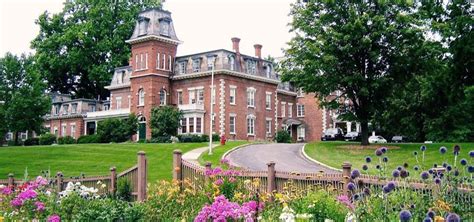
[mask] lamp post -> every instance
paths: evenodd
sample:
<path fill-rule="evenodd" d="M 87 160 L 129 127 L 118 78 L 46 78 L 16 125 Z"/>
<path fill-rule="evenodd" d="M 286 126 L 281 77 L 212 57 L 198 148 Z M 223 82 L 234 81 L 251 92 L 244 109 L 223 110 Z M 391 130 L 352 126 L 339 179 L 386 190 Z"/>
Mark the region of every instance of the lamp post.
<path fill-rule="evenodd" d="M 210 109 L 210 125 L 209 130 L 210 128 L 209 135 L 209 150 L 208 154 L 211 155 L 212 155 L 212 147 L 213 137 L 212 139 L 213 133 L 213 123 L 214 115 L 213 106 L 214 106 L 213 102 L 215 101 L 214 88 L 214 76 L 215 62 L 215 58 L 213 55 L 212 57 L 208 57 L 208 62 L 211 62 L 211 90 Z"/>

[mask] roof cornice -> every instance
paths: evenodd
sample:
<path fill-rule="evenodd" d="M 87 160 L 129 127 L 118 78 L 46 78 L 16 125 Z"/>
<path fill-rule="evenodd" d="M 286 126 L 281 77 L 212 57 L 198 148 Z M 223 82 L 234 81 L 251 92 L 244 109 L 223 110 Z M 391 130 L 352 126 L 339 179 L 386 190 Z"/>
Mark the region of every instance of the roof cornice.
<path fill-rule="evenodd" d="M 182 41 L 175 40 L 156 35 L 146 35 L 144 36 L 139 37 L 132 39 L 126 40 L 125 42 L 127 43 L 134 44 L 143 42 L 151 40 L 155 40 L 176 45 L 183 43 Z"/>
<path fill-rule="evenodd" d="M 220 74 L 234 76 L 252 80 L 254 80 L 268 83 L 277 85 L 281 82 L 279 80 L 271 79 L 265 77 L 250 75 L 245 73 L 227 70 L 221 69 L 219 70 L 215 70 L 214 73 L 216 75 Z M 188 74 L 181 74 L 175 75 L 171 77 L 172 80 L 176 80 L 189 79 L 202 77 L 206 76 L 210 76 L 212 73 L 212 71 L 207 71 L 203 72 L 199 72 Z"/>

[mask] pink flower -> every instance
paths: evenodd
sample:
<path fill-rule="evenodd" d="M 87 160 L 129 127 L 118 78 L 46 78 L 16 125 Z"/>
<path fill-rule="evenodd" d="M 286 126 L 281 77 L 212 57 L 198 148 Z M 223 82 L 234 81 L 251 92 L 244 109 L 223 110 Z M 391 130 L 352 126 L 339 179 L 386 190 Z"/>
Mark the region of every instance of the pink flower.
<path fill-rule="evenodd" d="M 234 183 L 236 180 L 236 178 L 234 177 L 230 177 L 229 180 L 229 182 Z"/>
<path fill-rule="evenodd" d="M 223 180 L 221 178 L 217 179 L 214 183 L 214 184 L 219 186 L 223 184 Z"/>
<path fill-rule="evenodd" d="M 224 158 L 225 159 L 221 159 L 220 162 L 222 164 L 228 164 L 229 162 L 229 160 Z"/>
<path fill-rule="evenodd" d="M 337 197 L 337 200 L 342 204 L 349 208 L 349 210 L 354 211 L 355 209 L 355 207 L 352 203 L 347 195 L 341 195 Z"/>
<path fill-rule="evenodd" d="M 49 222 L 60 222 L 61 220 L 59 216 L 55 214 L 50 216 L 49 216 L 47 220 Z"/>
<path fill-rule="evenodd" d="M 256 211 L 257 207 L 257 203 L 254 201 L 252 201 L 245 203 L 241 206 L 237 203 L 229 201 L 222 195 L 215 198 L 214 202 L 210 205 L 205 205 L 194 220 L 196 222 L 203 222 L 207 221 L 222 222 L 230 220 L 246 219 L 244 221 L 248 222 L 253 221 L 253 217 Z"/>
<path fill-rule="evenodd" d="M 12 187 L 6 186 L 4 187 L 1 189 L 0 188 L 0 193 L 5 195 L 9 195 L 13 192 L 11 188 Z"/>
<path fill-rule="evenodd" d="M 16 197 L 22 200 L 31 199 L 32 199 L 37 197 L 37 195 L 36 191 L 29 189 L 26 190 L 20 193 L 20 194 Z"/>
<path fill-rule="evenodd" d="M 23 205 L 23 200 L 18 198 L 13 199 L 10 203 L 11 205 L 15 207 L 19 207 Z"/>
<path fill-rule="evenodd" d="M 45 209 L 45 207 L 44 203 L 40 201 L 36 201 L 36 203 L 35 201 L 36 211 L 44 211 Z"/>

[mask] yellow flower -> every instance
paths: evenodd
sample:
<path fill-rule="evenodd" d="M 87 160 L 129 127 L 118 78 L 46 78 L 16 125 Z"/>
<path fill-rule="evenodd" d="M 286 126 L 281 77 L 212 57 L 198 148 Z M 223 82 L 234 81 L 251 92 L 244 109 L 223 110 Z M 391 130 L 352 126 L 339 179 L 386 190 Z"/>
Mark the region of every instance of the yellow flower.
<path fill-rule="evenodd" d="M 4 217 L 0 216 L 0 222 L 3 222 L 4 221 Z"/>
<path fill-rule="evenodd" d="M 435 216 L 434 221 L 437 222 L 443 222 L 446 220 L 444 218 L 439 216 Z"/>

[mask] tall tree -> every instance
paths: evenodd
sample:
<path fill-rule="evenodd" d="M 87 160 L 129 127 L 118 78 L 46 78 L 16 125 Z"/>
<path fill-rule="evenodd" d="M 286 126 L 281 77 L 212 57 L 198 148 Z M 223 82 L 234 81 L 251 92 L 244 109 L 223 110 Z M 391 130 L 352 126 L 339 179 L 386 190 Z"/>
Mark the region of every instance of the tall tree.
<path fill-rule="evenodd" d="M 3 113 L 2 120 L 5 126 L 0 131 L 2 132 L 1 136 L 3 137 L 6 129 L 14 132 L 15 142 L 18 142 L 18 132 L 31 131 L 40 132 L 43 121 L 43 116 L 48 113 L 51 107 L 50 99 L 45 93 L 45 84 L 41 81 L 40 76 L 37 72 L 32 57 L 23 55 L 20 57 L 7 53 L 4 58 L 0 58 L 0 93 L 0 100 L 5 101 L 1 108 Z"/>
<path fill-rule="evenodd" d="M 299 1 L 292 5 L 291 14 L 293 18 L 291 24 L 292 30 L 296 35 L 289 43 L 289 47 L 285 52 L 285 59 L 282 63 L 281 69 L 283 80 L 292 82 L 307 92 L 315 92 L 321 101 L 322 106 L 340 110 L 340 118 L 348 120 L 361 122 L 362 145 L 368 144 L 368 125 L 377 109 L 383 109 L 385 96 L 389 93 L 395 84 L 400 84 L 411 78 L 417 71 L 421 48 L 424 40 L 423 31 L 418 25 L 419 21 L 413 14 L 414 6 L 403 3 L 398 4 L 382 1 L 325 1 L 309 0 L 303 2 Z"/>
<path fill-rule="evenodd" d="M 152 137 L 162 137 L 177 136 L 178 130 L 181 126 L 180 121 L 183 117 L 183 113 L 178 108 L 171 106 L 162 106 L 160 107 L 156 107 L 152 109 L 151 117 L 150 126 L 152 130 Z"/>
<path fill-rule="evenodd" d="M 52 15 L 45 12 L 38 18 L 37 23 L 40 27 L 40 33 L 32 42 L 32 46 L 36 51 L 36 60 L 40 72 L 47 81 L 50 90 L 55 92 L 70 93 L 77 97 L 94 98 L 99 95 L 105 98 L 109 92 L 103 87 L 109 84 L 115 67 L 127 65 L 130 57 L 130 47 L 125 41 L 130 37 L 133 30 L 138 12 L 149 7 L 160 7 L 160 0 L 144 0 L 124 1 L 120 0 L 106 1 L 74 0 L 76 1 L 66 1 L 62 12 Z"/>

